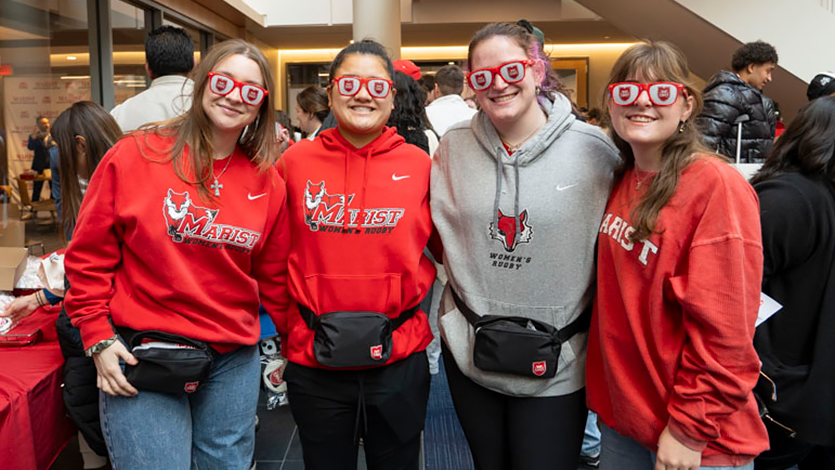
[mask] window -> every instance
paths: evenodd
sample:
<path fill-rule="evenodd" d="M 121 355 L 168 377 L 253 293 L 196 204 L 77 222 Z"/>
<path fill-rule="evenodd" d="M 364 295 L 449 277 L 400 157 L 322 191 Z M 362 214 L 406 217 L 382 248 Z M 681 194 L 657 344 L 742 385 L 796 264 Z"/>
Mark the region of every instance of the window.
<path fill-rule="evenodd" d="M 145 62 L 144 45 L 146 36 L 144 10 L 136 7 L 121 0 L 111 0 L 111 21 L 113 44 L 115 106 L 145 90 L 148 85 L 147 75 L 144 67 Z"/>

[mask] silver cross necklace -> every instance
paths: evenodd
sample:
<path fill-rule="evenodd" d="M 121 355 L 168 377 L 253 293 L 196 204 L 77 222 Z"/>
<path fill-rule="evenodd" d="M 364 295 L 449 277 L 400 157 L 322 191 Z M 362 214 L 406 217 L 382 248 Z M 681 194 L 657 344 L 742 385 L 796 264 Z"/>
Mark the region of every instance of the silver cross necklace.
<path fill-rule="evenodd" d="M 223 187 L 223 185 L 219 183 L 219 179 L 225 172 L 229 166 L 233 156 L 231 155 L 227 158 L 227 162 L 223 170 L 216 176 L 214 175 L 213 166 L 212 167 L 212 175 L 215 181 L 209 187 L 214 190 L 215 197 L 220 197 L 220 191 Z"/>

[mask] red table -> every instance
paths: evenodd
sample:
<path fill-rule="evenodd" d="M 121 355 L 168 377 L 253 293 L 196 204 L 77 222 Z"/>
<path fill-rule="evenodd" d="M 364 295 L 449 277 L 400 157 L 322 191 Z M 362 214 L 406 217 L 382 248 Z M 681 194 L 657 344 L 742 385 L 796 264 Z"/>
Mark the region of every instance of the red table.
<path fill-rule="evenodd" d="M 12 329 L 9 334 L 29 333 L 40 327 L 44 337 L 35 344 L 17 347 L 0 347 L 0 468 L 12 470 L 48 469 L 76 431 L 74 426 L 67 417 L 62 397 L 63 367 L 64 360 L 55 333 L 56 308 L 49 310 L 39 309 Z"/>

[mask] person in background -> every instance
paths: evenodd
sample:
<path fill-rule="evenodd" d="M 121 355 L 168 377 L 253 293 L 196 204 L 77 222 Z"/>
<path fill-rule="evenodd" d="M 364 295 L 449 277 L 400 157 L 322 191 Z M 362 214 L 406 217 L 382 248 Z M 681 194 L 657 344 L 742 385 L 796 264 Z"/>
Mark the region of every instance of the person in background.
<path fill-rule="evenodd" d="M 313 140 L 318 134 L 323 123 L 327 117 L 330 111 L 327 94 L 324 90 L 317 86 L 309 86 L 297 95 L 296 102 L 296 116 L 299 123 L 299 127 L 308 140 Z"/>
<path fill-rule="evenodd" d="M 150 32 L 145 42 L 145 69 L 151 82 L 148 89 L 128 99 L 111 110 L 111 114 L 126 134 L 146 124 L 168 120 L 181 115 L 190 109 L 194 82 L 188 76 L 194 66 L 194 44 L 188 33 L 182 28 L 171 26 L 163 26 Z"/>
<path fill-rule="evenodd" d="M 295 143 L 291 136 L 294 134 L 290 117 L 287 113 L 281 110 L 275 110 L 275 116 L 277 127 L 276 133 L 278 137 L 279 147 L 279 151 L 282 153 Z"/>
<path fill-rule="evenodd" d="M 474 110 L 478 111 L 479 109 L 478 103 L 474 96 L 472 97 L 468 97 L 464 98 L 464 102 L 468 105 L 467 106 Z"/>
<path fill-rule="evenodd" d="M 121 137 L 122 133 L 117 123 L 100 105 L 87 101 L 80 101 L 72 105 L 57 117 L 52 128 L 52 135 L 55 141 L 56 161 L 62 163 L 53 169 L 53 177 L 57 176 L 62 184 L 53 185 L 53 198 L 66 201 L 61 205 L 61 219 L 62 234 L 67 240 L 71 239 L 80 204 L 91 176 L 105 154 Z M 58 339 L 65 359 L 62 392 L 68 415 L 79 430 L 79 445 L 85 469 L 104 467 L 107 462 L 107 451 L 100 425 L 98 405 L 98 393 L 95 383 L 89 379 L 95 376 L 96 370 L 92 359 L 85 356 L 79 330 L 71 325 L 66 310 L 62 309 L 57 322 Z M 0 315 L 19 319 L 28 316 L 41 306 L 57 303 L 63 299 L 44 289 L 33 294 L 16 298 Z"/>
<path fill-rule="evenodd" d="M 292 248 L 289 259 L 289 288 L 295 302 L 276 327 L 283 337 L 282 352 L 289 362 L 284 373 L 292 413 L 299 430 L 306 470 L 356 469 L 359 438 L 363 439 L 368 469 L 417 469 L 429 391 L 429 373 L 425 349 L 432 338 L 426 315 L 419 307 L 435 279 L 435 268 L 423 252 L 433 231 L 429 206 L 429 174 L 431 161 L 425 152 L 407 143 L 393 128 L 385 127 L 394 106 L 393 67 L 382 45 L 371 40 L 356 41 L 339 52 L 330 66 L 328 94 L 338 127 L 322 132 L 316 140 L 299 142 L 286 152 L 277 166 L 286 178 Z"/>
<path fill-rule="evenodd" d="M 428 123 L 424 107 L 420 98 L 419 86 L 415 80 L 407 74 L 395 70 L 393 79 L 395 92 L 394 99 L 394 107 L 386 125 L 396 128 L 398 134 L 402 136 L 407 143 L 415 145 L 432 157 L 438 145 L 438 138 Z"/>
<path fill-rule="evenodd" d="M 603 114 L 599 108 L 592 108 L 586 112 L 586 122 L 592 125 L 599 126 L 600 128 Z"/>
<path fill-rule="evenodd" d="M 431 212 L 443 245 L 443 264 L 449 279 L 439 309 L 444 365 L 454 405 L 478 470 L 535 469 L 577 470 L 586 415 L 584 375 L 586 334 L 594 288 L 594 254 L 596 234 L 610 190 L 618 157 L 612 142 L 596 128 L 577 120 L 552 68 L 536 37 L 521 26 L 497 22 L 480 29 L 469 43 L 467 80 L 482 108 L 470 122 L 460 122 L 447 131 L 432 162 Z M 522 335 L 561 331 L 561 348 L 552 356 L 537 355 L 520 359 L 504 367 L 479 361 L 473 353 L 478 343 L 483 357 L 516 358 L 516 349 L 478 342 L 474 325 L 488 314 L 500 329 L 521 323 Z"/>
<path fill-rule="evenodd" d="M 783 470 L 798 464 L 801 470 L 835 469 L 835 349 L 831 346 L 835 333 L 835 186 L 835 96 L 824 96 L 815 99 L 802 108 L 777 143 L 763 166 L 752 180 L 760 202 L 764 259 L 763 292 L 783 307 L 757 328 L 754 344 L 762 363 L 760 380 L 756 389 L 768 412 L 765 421 L 771 448 L 756 458 L 756 470 Z"/>
<path fill-rule="evenodd" d="M 414 81 L 419 82 L 422 76 L 420 68 L 413 62 L 409 60 L 399 59 L 392 62 L 395 72 L 401 72 L 405 74 L 414 80 Z"/>
<path fill-rule="evenodd" d="M 435 93 L 437 97 L 426 109 L 426 114 L 433 127 L 442 137 L 452 125 L 462 121 L 469 121 L 478 112 L 468 106 L 461 97 L 464 87 L 464 74 L 457 65 L 446 65 L 435 74 Z"/>
<path fill-rule="evenodd" d="M 756 193 L 737 170 L 704 147 L 699 129 L 690 120 L 701 110 L 701 96 L 688 80 L 690 74 L 684 54 L 670 43 L 646 42 L 628 48 L 615 62 L 608 83 L 607 98 L 613 136 L 623 159 L 598 235 L 596 295 L 588 349 L 587 376 L 588 407 L 598 414 L 602 437 L 601 470 L 686 470 L 724 468 L 753 469 L 753 459 L 769 445 L 752 390 L 757 380 L 759 363 L 752 341 L 759 306 L 762 269 L 762 249 Z"/>
<path fill-rule="evenodd" d="M 835 95 L 835 73 L 829 72 L 823 72 L 816 75 L 810 82 L 807 89 L 807 97 L 809 101 L 813 101 L 813 100 L 823 96 Z"/>
<path fill-rule="evenodd" d="M 50 163 L 49 150 L 54 144 L 50 132 L 50 123 L 49 119 L 43 116 L 38 116 L 36 120 L 37 131 L 29 136 L 27 148 L 34 152 L 31 168 L 37 175 L 42 175 L 45 169 L 49 168 Z M 33 190 L 32 201 L 39 201 L 43 186 L 43 180 L 38 180 L 33 182 Z"/>
<path fill-rule="evenodd" d="M 779 138 L 782 134 L 785 131 L 786 127 L 783 121 L 782 113 L 778 102 L 774 101 L 773 104 L 774 104 L 775 116 L 776 123 L 775 124 L 775 140 Z"/>
<path fill-rule="evenodd" d="M 772 101 L 762 93 L 762 89 L 771 82 L 773 70 L 777 67 L 778 57 L 775 48 L 771 45 L 762 41 L 756 41 L 742 46 L 734 52 L 731 63 L 732 71 L 723 70 L 714 75 L 704 89 L 704 108 L 695 120 L 697 124 L 703 132 L 705 143 L 710 150 L 734 159 L 737 151 L 738 126 L 742 125 L 742 139 L 740 163 L 763 163 L 770 150 L 774 140 L 776 118 Z"/>
<path fill-rule="evenodd" d="M 435 79 L 434 75 L 427 74 L 423 74 L 419 80 L 419 84 L 425 96 L 425 101 L 424 99 L 425 106 L 429 106 L 436 98 L 435 87 Z"/>
<path fill-rule="evenodd" d="M 274 320 L 282 318 L 289 307 L 286 261 L 290 243 L 286 222 L 285 187 L 273 164 L 277 156 L 274 114 L 274 84 L 267 59 L 255 45 L 236 39 L 217 43 L 196 67 L 193 105 L 186 114 L 121 139 L 104 157 L 89 183 L 64 264 L 70 285 L 64 304 L 73 325 L 79 328 L 86 356 L 93 358 L 97 370 L 102 428 L 114 469 L 200 468 L 248 469 L 251 465 L 260 379 L 258 311 L 259 299 Z M 153 346 L 139 339 L 153 330 L 169 336 L 167 340 L 151 336 L 175 352 L 187 344 L 211 357 L 206 377 L 179 375 L 189 370 L 178 362 L 135 386 L 126 377 L 124 367 L 144 367 L 134 354 Z M 178 381 L 187 380 L 182 389 L 172 390 L 164 386 Z"/>

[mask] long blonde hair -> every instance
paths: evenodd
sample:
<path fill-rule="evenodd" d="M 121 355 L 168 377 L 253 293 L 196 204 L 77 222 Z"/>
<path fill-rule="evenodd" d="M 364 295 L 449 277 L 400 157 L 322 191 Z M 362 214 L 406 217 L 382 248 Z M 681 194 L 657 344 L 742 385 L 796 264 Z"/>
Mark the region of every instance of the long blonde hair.
<path fill-rule="evenodd" d="M 662 167 L 632 213 L 632 224 L 636 229 L 629 237 L 632 242 L 645 239 L 655 232 L 655 225 L 660 212 L 675 194 L 681 174 L 693 160 L 692 155 L 711 152 L 702 144 L 702 135 L 698 127 L 691 122 L 682 122 L 679 132 L 675 132 L 670 136 L 662 147 Z M 618 59 L 613 67 L 608 84 L 633 80 L 639 75 L 648 81 L 666 81 L 684 84 L 688 96 L 693 97 L 693 108 L 690 117 L 695 118 L 702 111 L 703 103 L 700 91 L 694 87 L 689 78 L 690 73 L 685 56 L 677 47 L 670 43 L 662 41 L 650 41 L 629 47 Z M 612 127 L 612 137 L 622 156 L 623 162 L 615 175 L 619 181 L 627 171 L 635 166 L 635 159 L 631 146 L 618 135 L 616 130 Z M 604 103 L 605 119 L 611 122 L 608 103 Z M 610 99 L 607 86 L 604 100 Z"/>
<path fill-rule="evenodd" d="M 268 92 L 254 121 L 243 130 L 238 144 L 246 156 L 263 171 L 270 167 L 278 157 L 279 152 L 276 140 L 274 108 L 275 96 L 274 84 L 267 59 L 255 45 L 239 39 L 233 39 L 215 45 L 192 72 L 194 83 L 191 109 L 184 115 L 162 123 L 150 129 L 154 134 L 165 136 L 174 136 L 174 143 L 170 149 L 150 149 L 158 154 L 170 155 L 161 161 L 173 160 L 175 172 L 182 181 L 196 186 L 202 198 L 208 200 L 213 198 L 205 184 L 211 177 L 213 162 L 212 126 L 201 101 L 209 83 L 208 74 L 220 62 L 231 55 L 241 55 L 250 59 L 258 64 L 264 81 L 264 86 Z M 189 148 L 188 156 L 184 158 L 184 149 Z"/>

